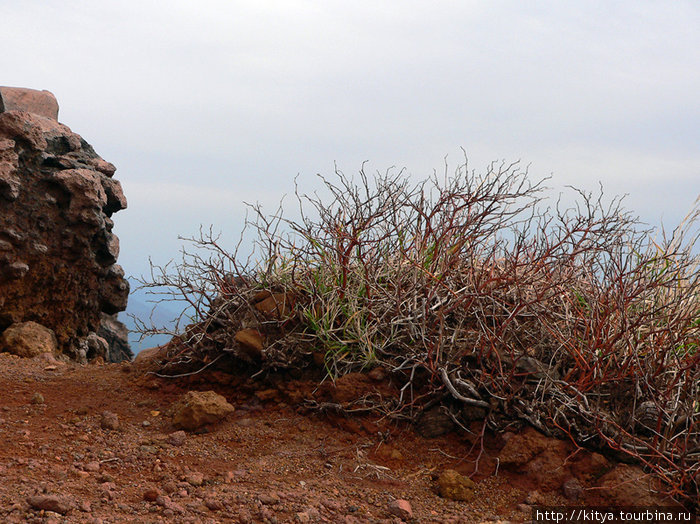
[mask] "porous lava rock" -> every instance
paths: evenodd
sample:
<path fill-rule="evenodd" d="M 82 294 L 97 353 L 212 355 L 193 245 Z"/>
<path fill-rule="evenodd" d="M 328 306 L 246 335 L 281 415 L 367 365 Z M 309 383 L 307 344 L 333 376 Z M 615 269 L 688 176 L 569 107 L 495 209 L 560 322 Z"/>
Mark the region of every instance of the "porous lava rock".
<path fill-rule="evenodd" d="M 101 158 L 85 140 L 57 121 L 58 106 L 49 92 L 1 87 L 0 92 L 0 334 L 14 324 L 32 321 L 54 331 L 59 351 L 78 361 L 101 357 L 106 361 L 115 362 L 134 357 L 126 340 L 127 331 L 114 315 L 126 308 L 129 288 L 122 268 L 116 264 L 119 251 L 119 241 L 113 233 L 112 215 L 127 205 L 120 183 L 113 178 L 115 167 Z M 107 342 L 102 344 L 94 335 Z"/>
<path fill-rule="evenodd" d="M 190 431 L 194 431 L 206 425 L 212 424 L 221 420 L 230 414 L 234 412 L 234 407 L 222 396 L 213 391 L 190 391 L 177 402 L 173 408 L 173 424 L 177 427 Z"/>

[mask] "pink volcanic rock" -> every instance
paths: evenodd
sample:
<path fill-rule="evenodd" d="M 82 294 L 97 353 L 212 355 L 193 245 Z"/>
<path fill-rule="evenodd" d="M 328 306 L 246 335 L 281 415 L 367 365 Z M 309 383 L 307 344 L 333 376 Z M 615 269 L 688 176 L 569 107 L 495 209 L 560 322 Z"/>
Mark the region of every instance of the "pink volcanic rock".
<path fill-rule="evenodd" d="M 113 178 L 114 166 L 100 158 L 89 144 L 66 126 L 40 112 L 40 103 L 33 106 L 28 102 L 18 110 L 16 105 L 31 98 L 16 97 L 16 101 L 8 105 L 7 88 L 0 88 L 4 105 L 0 112 L 0 334 L 14 324 L 34 321 L 54 331 L 60 352 L 80 361 L 101 357 L 106 361 L 116 362 L 133 357 L 128 345 L 126 328 L 114 316 L 126 308 L 129 286 L 122 268 L 117 264 L 119 242 L 113 231 L 113 215 L 128 205 L 119 182 Z M 94 344 L 95 337 L 104 339 L 107 344 Z"/>
<path fill-rule="evenodd" d="M 0 112 L 7 111 L 24 111 L 56 120 L 58 119 L 59 106 L 55 96 L 50 92 L 45 90 L 41 91 L 27 88 L 7 87 L 0 87 Z"/>

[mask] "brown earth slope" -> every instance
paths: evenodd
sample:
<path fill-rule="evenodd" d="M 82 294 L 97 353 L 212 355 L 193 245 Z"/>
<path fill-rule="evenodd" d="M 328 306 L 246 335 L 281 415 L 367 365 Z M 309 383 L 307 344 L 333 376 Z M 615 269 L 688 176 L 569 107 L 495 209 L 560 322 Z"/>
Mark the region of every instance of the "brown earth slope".
<path fill-rule="evenodd" d="M 532 504 L 658 502 L 637 478 L 638 470 L 539 436 L 530 431 L 487 438 L 476 475 L 473 470 L 480 446 L 469 452 L 476 437 L 453 433 L 428 440 L 417 435 L 413 427 L 377 417 L 354 418 L 345 415 L 309 412 L 293 401 L 307 395 L 310 385 L 302 382 L 253 386 L 250 382 L 214 374 L 190 384 L 155 377 L 138 364 L 79 365 L 38 358 L 30 360 L 2 353 L 0 362 L 0 522 L 90 522 L 95 523 L 150 522 L 437 522 L 528 521 Z M 169 411 L 172 404 L 186 391 L 212 389 L 223 394 L 236 410 L 225 421 L 192 433 L 176 432 Z M 438 495 L 437 479 L 448 468 L 472 477 L 476 482 L 468 501 L 449 500 Z M 410 502 L 412 514 L 402 513 L 396 499 Z"/>

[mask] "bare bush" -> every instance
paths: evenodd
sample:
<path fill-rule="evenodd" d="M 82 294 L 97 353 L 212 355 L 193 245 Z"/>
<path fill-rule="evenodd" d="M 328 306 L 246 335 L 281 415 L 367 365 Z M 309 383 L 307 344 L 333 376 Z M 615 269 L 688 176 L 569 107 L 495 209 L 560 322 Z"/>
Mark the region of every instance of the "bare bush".
<path fill-rule="evenodd" d="M 210 232 L 192 240 L 197 249 L 172 267 L 156 268 L 146 286 L 179 296 L 189 304 L 193 319 L 170 346 L 170 363 L 208 365 L 227 354 L 265 369 L 307 365 L 312 354 L 321 354 L 330 377 L 382 365 L 400 385 L 401 397 L 377 407 L 411 419 L 428 403 L 442 398 L 459 425 L 478 409 L 489 427 L 498 430 L 519 419 L 547 433 L 565 436 L 582 446 L 610 448 L 640 461 L 664 480 L 673 497 L 688 500 L 697 497 L 700 453 L 700 280 L 693 230 L 700 213 L 697 209 L 668 237 L 657 240 L 614 199 L 579 191 L 576 206 L 544 208 L 542 182 L 533 184 L 517 164 L 492 164 L 482 176 L 469 171 L 466 163 L 454 172 L 414 185 L 402 172 L 352 179 L 337 171 L 337 180 L 321 179 L 330 197 L 296 194 L 302 218 L 287 220 L 280 209 L 270 217 L 257 206 L 251 206 L 253 220 L 246 222 L 257 234 L 256 252 L 244 261 L 222 247 Z M 236 333 L 252 326 L 264 333 L 268 342 L 257 360 L 243 349 Z M 253 305 L 262 295 L 276 302 L 273 315 Z"/>

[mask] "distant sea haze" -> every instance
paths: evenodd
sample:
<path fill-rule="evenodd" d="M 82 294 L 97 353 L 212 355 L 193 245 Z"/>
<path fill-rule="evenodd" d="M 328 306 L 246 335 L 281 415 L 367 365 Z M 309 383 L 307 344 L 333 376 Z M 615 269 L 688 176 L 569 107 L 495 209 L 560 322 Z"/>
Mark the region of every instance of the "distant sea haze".
<path fill-rule="evenodd" d="M 133 319 L 134 315 L 148 326 L 153 311 L 152 322 L 158 327 L 172 328 L 174 319 L 179 315 L 179 303 L 166 301 L 158 304 L 152 303 L 159 297 L 147 294 L 146 290 L 136 290 L 137 283 L 132 280 L 131 284 L 133 290 L 130 295 L 126 311 L 119 314 L 119 319 L 129 328 L 129 341 L 132 351 L 136 354 L 145 349 L 165 344 L 170 340 L 171 336 L 165 334 L 145 337 L 139 341 L 140 335 L 137 331 L 136 323 Z"/>

